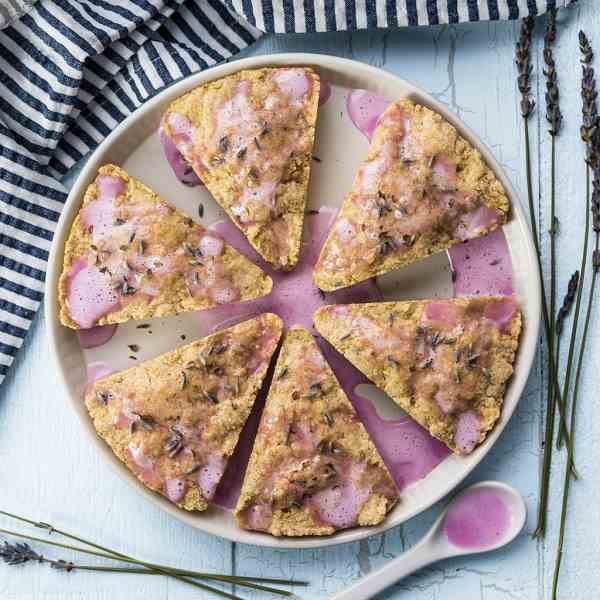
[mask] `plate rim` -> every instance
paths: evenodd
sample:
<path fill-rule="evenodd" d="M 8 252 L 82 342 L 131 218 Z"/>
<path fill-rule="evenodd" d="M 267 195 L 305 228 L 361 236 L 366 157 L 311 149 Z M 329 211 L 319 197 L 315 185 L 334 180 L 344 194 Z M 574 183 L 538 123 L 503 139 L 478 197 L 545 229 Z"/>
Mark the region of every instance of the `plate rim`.
<path fill-rule="evenodd" d="M 360 541 L 402 524 L 428 509 L 459 486 L 491 450 L 506 427 L 521 400 L 536 354 L 541 318 L 541 283 L 531 232 L 523 210 L 518 192 L 489 148 L 472 129 L 447 107 L 417 85 L 384 69 L 355 60 L 317 53 L 282 53 L 249 57 L 221 64 L 183 78 L 160 92 L 143 104 L 121 122 L 98 146 L 89 156 L 85 165 L 74 181 L 56 227 L 49 256 L 44 298 L 44 313 L 51 352 L 61 384 L 65 390 L 69 403 L 96 446 L 112 465 L 118 476 L 160 508 L 181 521 L 201 531 L 238 543 L 281 549 L 319 548 Z M 448 121 L 479 151 L 503 185 L 511 201 L 511 221 L 518 225 L 525 243 L 526 257 L 533 280 L 526 298 L 532 317 L 526 324 L 526 333 L 522 333 L 515 365 L 519 365 L 520 377 L 511 379 L 510 386 L 517 385 L 517 397 L 512 406 L 503 405 L 501 418 L 482 445 L 466 458 L 469 462 L 463 473 L 451 478 L 422 505 L 393 522 L 389 515 L 379 526 L 353 528 L 323 537 L 278 538 L 268 534 L 248 531 L 240 528 L 225 532 L 205 513 L 195 514 L 180 509 L 140 483 L 118 459 L 94 430 L 87 413 L 83 417 L 76 405 L 82 401 L 73 390 L 66 377 L 66 366 L 63 362 L 58 341 L 61 325 L 58 316 L 58 294 L 57 285 L 63 265 L 64 245 L 72 222 L 79 206 L 83 191 L 95 174 L 106 149 L 111 147 L 113 141 L 155 109 L 169 97 L 176 97 L 203 83 L 226 76 L 243 69 L 258 68 L 270 66 L 312 66 L 339 72 L 346 75 L 360 71 L 370 81 L 385 78 L 393 85 L 403 88 L 416 95 Z"/>

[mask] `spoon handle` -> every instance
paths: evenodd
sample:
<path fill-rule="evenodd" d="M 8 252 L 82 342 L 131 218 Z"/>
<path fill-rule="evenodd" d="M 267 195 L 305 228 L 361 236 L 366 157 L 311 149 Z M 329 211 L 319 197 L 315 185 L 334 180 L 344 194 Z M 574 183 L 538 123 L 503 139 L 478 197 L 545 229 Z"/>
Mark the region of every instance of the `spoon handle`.
<path fill-rule="evenodd" d="M 332 596 L 330 600 L 369 600 L 389 586 L 397 582 L 403 578 L 432 563 L 443 558 L 443 554 L 433 545 L 429 539 L 425 539 L 403 554 L 392 560 L 382 567 L 363 578 L 350 587 Z"/>

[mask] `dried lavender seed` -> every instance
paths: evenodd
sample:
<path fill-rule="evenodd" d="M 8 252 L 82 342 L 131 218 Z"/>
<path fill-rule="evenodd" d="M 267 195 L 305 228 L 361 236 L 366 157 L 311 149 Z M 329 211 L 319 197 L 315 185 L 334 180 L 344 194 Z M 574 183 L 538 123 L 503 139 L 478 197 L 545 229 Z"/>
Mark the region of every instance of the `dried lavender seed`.
<path fill-rule="evenodd" d="M 209 392 L 204 392 L 206 399 L 213 404 L 217 404 L 218 403 L 218 399 L 213 393 Z"/>
<path fill-rule="evenodd" d="M 310 400 L 314 398 L 318 395 L 321 394 L 322 390 L 321 383 L 317 382 L 311 384 L 308 391 L 307 396 Z"/>
<path fill-rule="evenodd" d="M 98 391 L 96 395 L 97 398 L 102 404 L 107 405 L 108 401 L 112 398 L 112 394 L 110 392 L 102 391 Z"/>
<path fill-rule="evenodd" d="M 228 136 L 224 136 L 219 140 L 218 144 L 218 148 L 220 152 L 225 153 L 228 151 L 229 147 L 229 139 L 226 137 Z"/>

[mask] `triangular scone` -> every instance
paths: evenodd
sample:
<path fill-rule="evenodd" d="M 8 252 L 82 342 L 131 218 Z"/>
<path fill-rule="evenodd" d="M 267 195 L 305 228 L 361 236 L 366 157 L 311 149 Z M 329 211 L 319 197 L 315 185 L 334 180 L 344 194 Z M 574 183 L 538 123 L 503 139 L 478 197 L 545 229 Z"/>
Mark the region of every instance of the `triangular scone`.
<path fill-rule="evenodd" d="M 215 198 L 261 256 L 276 269 L 290 270 L 298 262 L 315 130 L 320 84 L 318 75 L 311 68 L 288 67 L 245 70 L 198 87 L 172 103 L 165 114 L 163 129 Z"/>
<path fill-rule="evenodd" d="M 74 329 L 85 329 L 93 326 L 175 314 L 187 311 L 207 309 L 221 304 L 252 299 L 268 294 L 272 287 L 272 280 L 259 268 L 218 237 L 177 210 L 151 190 L 115 165 L 101 166 L 95 180 L 86 190 L 82 207 L 72 226 L 65 249 L 63 269 L 59 284 L 60 317 L 63 324 Z"/>
<path fill-rule="evenodd" d="M 446 249 L 459 242 L 484 235 L 506 222 L 510 203 L 502 185 L 474 148 L 457 133 L 456 129 L 435 112 L 405 98 L 390 105 L 381 117 L 373 136 L 367 159 L 359 168 L 352 190 L 345 200 L 322 249 L 314 274 L 315 283 L 324 291 L 332 291 L 387 272 Z"/>
<path fill-rule="evenodd" d="M 506 382 L 511 376 L 521 328 L 521 314 L 514 300 L 508 297 L 479 297 L 454 299 L 324 306 L 315 313 L 315 327 L 328 341 L 414 419 L 458 454 L 467 454 L 483 441 L 500 416 Z"/>
<path fill-rule="evenodd" d="M 259 391 L 282 332 L 282 320 L 274 314 L 263 314 L 258 317 L 241 323 L 129 369 L 96 381 L 86 393 L 85 402 L 99 436 L 105 440 L 117 456 L 147 487 L 166 496 L 177 505 L 188 510 L 205 510 L 213 496 Z"/>
<path fill-rule="evenodd" d="M 380 523 L 398 499 L 398 491 L 378 452 L 312 337 L 304 328 L 294 328 L 286 336 L 279 356 L 235 513 L 238 523 L 246 529 L 265 531 L 277 536 L 328 535 L 338 530 L 358 525 L 374 525 Z"/>

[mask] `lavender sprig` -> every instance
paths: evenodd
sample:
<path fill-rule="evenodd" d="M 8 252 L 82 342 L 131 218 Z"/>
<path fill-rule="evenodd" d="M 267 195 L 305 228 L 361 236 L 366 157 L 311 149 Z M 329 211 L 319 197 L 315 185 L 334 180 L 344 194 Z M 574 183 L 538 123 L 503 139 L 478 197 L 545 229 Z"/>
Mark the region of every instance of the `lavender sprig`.
<path fill-rule="evenodd" d="M 0 557 L 9 566 L 21 565 L 30 562 L 36 562 L 42 564 L 49 564 L 51 568 L 68 572 L 70 572 L 76 568 L 82 570 L 120 571 L 123 569 L 107 567 L 99 567 L 87 565 L 75 565 L 73 562 L 62 559 L 50 559 L 32 549 L 27 543 L 19 542 L 12 544 L 5 541 L 4 544 L 0 549 Z M 124 569 L 129 572 L 129 569 Z"/>
<path fill-rule="evenodd" d="M 530 48 L 535 25 L 535 21 L 531 16 L 523 19 L 519 38 L 516 45 L 516 63 L 518 71 L 517 83 L 521 96 L 520 108 L 523 117 L 527 118 L 532 114 L 535 107 L 535 102 L 530 96 L 530 79 L 532 68 L 530 61 Z"/>
<path fill-rule="evenodd" d="M 561 336 L 566 318 L 570 312 L 574 302 L 579 285 L 579 279 L 580 275 L 579 271 L 575 271 L 569 281 L 567 291 L 563 300 L 563 302 L 557 316 L 555 329 L 557 336 Z"/>
<path fill-rule="evenodd" d="M 582 77 L 581 92 L 583 109 L 582 124 L 580 130 L 582 139 L 586 145 L 586 162 L 591 165 L 593 161 L 592 152 L 592 141 L 598 125 L 597 120 L 597 93 L 594 73 L 594 69 L 591 66 L 593 59 L 593 52 L 588 39 L 584 32 L 580 30 L 579 35 L 579 45 L 582 56 L 581 60 L 582 66 Z"/>
<path fill-rule="evenodd" d="M 554 358 L 554 346 L 551 335 L 549 312 L 546 297 L 542 266 L 541 254 L 534 206 L 531 167 L 531 156 L 529 130 L 529 119 L 536 103 L 530 98 L 530 78 L 532 71 L 530 60 L 530 50 L 535 21 L 530 17 L 523 20 L 519 39 L 516 45 L 516 62 L 518 73 L 517 82 L 521 97 L 520 106 L 523 119 L 525 150 L 525 160 L 529 214 L 541 285 L 542 312 L 545 334 L 548 348 L 549 372 L 552 377 L 552 384 L 558 401 L 561 424 L 566 433 L 567 437 L 565 416 L 563 408 L 563 401 L 557 379 L 557 371 Z M 572 464 L 572 469 L 575 477 L 577 472 Z"/>
<path fill-rule="evenodd" d="M 582 140 L 586 146 L 586 189 L 585 228 L 580 269 L 581 279 L 577 296 L 568 354 L 565 378 L 562 392 L 563 400 L 567 402 L 570 387 L 578 329 L 583 286 L 585 280 L 588 250 L 590 223 L 590 171 L 600 164 L 600 154 L 597 145 L 593 143 L 598 130 L 597 95 L 595 76 L 592 65 L 593 51 L 585 32 L 579 31 L 579 46 L 581 55 L 582 69 L 581 95 L 582 99 L 582 125 L 580 131 Z M 566 423 L 561 422 L 557 440 L 558 448 L 562 445 L 563 439 L 565 439 Z"/>
<path fill-rule="evenodd" d="M 568 452 L 567 463 L 573 459 L 574 449 L 574 437 L 579 387 L 582 368 L 587 342 L 598 273 L 600 272 L 600 161 L 598 161 L 594 172 L 592 202 L 591 210 L 593 217 L 593 225 L 595 236 L 595 244 L 592 262 L 592 277 L 589 292 L 583 333 L 580 346 L 573 392 L 573 397 L 570 418 L 570 430 L 571 436 L 567 446 Z M 565 471 L 558 546 L 553 581 L 552 596 L 553 600 L 557 600 L 558 582 L 563 553 L 564 541 L 568 503 L 571 479 L 568 467 Z M 595 158 L 600 157 L 600 135 L 597 131 L 592 142 Z"/>
<path fill-rule="evenodd" d="M 59 529 L 48 523 L 35 521 L 15 514 L 0 510 L 0 514 L 69 539 L 79 542 L 94 549 L 84 548 L 0 528 L 0 533 L 48 545 L 134 565 L 134 567 L 127 568 L 75 565 L 73 567 L 82 570 L 139 573 L 155 575 L 165 575 L 203 590 L 234 600 L 241 600 L 238 596 L 195 580 L 197 579 L 221 582 L 286 596 L 292 596 L 291 592 L 261 585 L 266 583 L 307 586 L 307 582 L 301 581 L 279 579 L 216 574 L 180 569 L 139 560 L 132 557 Z M 63 568 L 67 571 L 68 561 L 62 561 L 56 568 Z"/>
<path fill-rule="evenodd" d="M 10 544 L 5 541 L 3 546 L 0 549 L 0 557 L 7 565 L 18 565 L 26 563 L 30 561 L 36 561 L 40 563 L 46 562 L 46 559 L 41 555 L 32 550 L 30 546 L 26 543 L 21 542 L 21 543 Z"/>
<path fill-rule="evenodd" d="M 551 137 L 550 202 L 549 232 L 550 240 L 550 281 L 548 359 L 548 376 L 543 461 L 540 484 L 537 527 L 534 533 L 534 537 L 543 537 L 545 533 L 546 518 L 553 443 L 555 414 L 557 401 L 555 381 L 557 381 L 560 356 L 558 349 L 554 352 L 556 320 L 556 238 L 558 231 L 558 220 L 556 216 L 556 137 L 563 122 L 559 104 L 559 91 L 556 67 L 553 55 L 553 46 L 556 40 L 556 9 L 549 11 L 548 22 L 544 38 L 543 58 L 545 65 L 543 72 L 546 79 L 546 118 L 549 124 L 549 133 Z M 551 353 L 556 362 L 554 366 L 551 360 Z"/>
<path fill-rule="evenodd" d="M 553 9 L 549 13 L 547 29 L 544 38 L 544 46 L 543 55 L 545 66 L 543 71 L 546 78 L 546 92 L 545 96 L 546 104 L 546 118 L 550 125 L 549 133 L 553 137 L 557 135 L 560 129 L 563 119 L 559 104 L 559 92 L 556 69 L 552 47 L 556 40 L 556 16 L 557 10 Z"/>
<path fill-rule="evenodd" d="M 550 476 L 552 461 L 553 436 L 555 423 L 556 411 L 556 397 L 554 397 L 554 401 L 550 402 L 547 408 L 546 419 L 546 425 L 544 443 L 544 451 L 542 468 L 540 480 L 540 491 L 538 508 L 537 525 L 533 537 L 543 537 L 545 533 L 549 490 Z M 555 356 L 558 358 L 560 354 L 562 334 L 565 320 L 570 312 L 574 302 L 579 285 L 579 271 L 575 271 L 569 280 L 568 287 L 556 320 L 555 329 L 556 347 Z"/>

